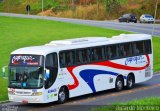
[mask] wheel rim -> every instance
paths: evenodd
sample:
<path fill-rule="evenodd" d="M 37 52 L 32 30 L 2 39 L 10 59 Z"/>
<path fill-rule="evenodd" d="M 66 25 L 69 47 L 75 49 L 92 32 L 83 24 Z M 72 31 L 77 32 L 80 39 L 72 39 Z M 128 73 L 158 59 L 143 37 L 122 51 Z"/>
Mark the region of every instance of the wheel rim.
<path fill-rule="evenodd" d="M 59 94 L 59 99 L 62 101 L 64 101 L 66 97 L 64 90 L 63 92 L 62 90 Z"/>
<path fill-rule="evenodd" d="M 133 81 L 130 77 L 128 81 L 128 86 L 131 87 L 132 87 L 133 83 Z"/>
<path fill-rule="evenodd" d="M 119 80 L 117 83 L 117 85 L 118 89 L 122 89 L 123 85 L 122 81 Z"/>

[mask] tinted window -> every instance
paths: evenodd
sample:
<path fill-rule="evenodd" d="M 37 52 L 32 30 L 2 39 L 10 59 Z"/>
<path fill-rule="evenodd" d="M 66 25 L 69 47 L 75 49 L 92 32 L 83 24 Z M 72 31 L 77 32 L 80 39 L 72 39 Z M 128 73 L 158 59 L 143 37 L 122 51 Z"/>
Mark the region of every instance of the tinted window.
<path fill-rule="evenodd" d="M 110 45 L 112 46 L 107 46 L 106 48 L 107 58 L 109 59 L 113 59 L 118 58 L 118 49 L 117 45 Z"/>
<path fill-rule="evenodd" d="M 145 41 L 141 41 L 128 43 L 114 44 L 115 45 L 101 46 L 96 47 L 81 49 L 72 50 L 64 51 L 60 52 L 59 56 L 60 60 L 60 66 L 61 68 L 64 67 L 76 65 L 85 64 L 93 62 L 105 60 L 110 59 L 117 59 L 121 58 L 126 57 L 137 55 L 141 55 L 147 53 L 151 53 L 151 41 L 149 40 Z"/>
<path fill-rule="evenodd" d="M 123 43 L 125 44 L 120 44 L 119 47 L 119 55 L 122 57 L 132 56 L 132 48 L 131 43 Z"/>
<path fill-rule="evenodd" d="M 66 51 L 60 52 L 60 66 L 63 67 L 70 66 L 75 64 L 75 51 L 73 50 L 68 50 L 70 51 Z"/>
<path fill-rule="evenodd" d="M 146 18 L 153 18 L 153 17 L 149 15 L 145 15 Z"/>
<path fill-rule="evenodd" d="M 90 49 L 79 49 L 77 50 L 76 51 L 76 64 L 79 64 L 86 63 L 90 62 L 91 57 L 90 56 Z"/>
<path fill-rule="evenodd" d="M 94 47 L 96 48 L 92 48 L 92 61 L 100 61 L 105 59 L 104 54 L 104 47 Z"/>
<path fill-rule="evenodd" d="M 135 55 L 145 54 L 144 53 L 144 42 L 142 41 L 137 41 L 139 42 L 134 42 L 133 45 L 133 50 Z"/>
<path fill-rule="evenodd" d="M 151 47 L 151 40 L 146 40 L 145 42 L 144 40 L 145 52 L 146 53 L 150 54 L 152 52 Z"/>

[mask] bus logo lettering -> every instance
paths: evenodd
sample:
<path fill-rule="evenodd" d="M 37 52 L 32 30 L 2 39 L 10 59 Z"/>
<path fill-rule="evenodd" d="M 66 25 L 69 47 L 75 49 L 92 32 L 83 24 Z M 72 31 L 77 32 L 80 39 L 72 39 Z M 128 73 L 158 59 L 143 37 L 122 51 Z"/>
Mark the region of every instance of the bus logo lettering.
<path fill-rule="evenodd" d="M 125 61 L 125 65 L 131 64 L 133 62 L 137 64 L 145 62 L 145 60 L 143 56 L 141 54 L 140 56 L 130 57 L 128 57 Z"/>

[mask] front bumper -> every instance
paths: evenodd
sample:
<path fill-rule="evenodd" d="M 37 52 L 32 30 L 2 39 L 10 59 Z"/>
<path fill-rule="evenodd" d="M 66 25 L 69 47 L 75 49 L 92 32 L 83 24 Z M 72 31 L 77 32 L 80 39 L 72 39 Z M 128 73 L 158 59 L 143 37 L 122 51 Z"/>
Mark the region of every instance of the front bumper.
<path fill-rule="evenodd" d="M 154 22 L 154 20 L 144 20 L 144 22 L 149 23 Z"/>
<path fill-rule="evenodd" d="M 45 103 L 44 99 L 43 101 L 43 96 L 24 96 L 14 95 L 10 95 L 9 93 L 8 98 L 9 96 L 9 101 L 17 102 L 26 103 Z"/>

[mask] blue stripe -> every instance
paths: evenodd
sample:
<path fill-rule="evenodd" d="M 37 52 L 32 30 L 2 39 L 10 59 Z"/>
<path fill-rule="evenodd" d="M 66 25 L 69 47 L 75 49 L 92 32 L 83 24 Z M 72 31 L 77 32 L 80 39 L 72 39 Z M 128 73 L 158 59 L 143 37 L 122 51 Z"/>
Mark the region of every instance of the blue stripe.
<path fill-rule="evenodd" d="M 117 73 L 116 73 L 108 71 L 99 70 L 93 69 L 85 69 L 87 70 L 82 70 L 80 73 L 80 75 L 82 78 L 89 86 L 93 92 L 96 92 L 95 86 L 94 85 L 93 80 L 96 75 L 103 74 L 107 74 L 111 75 L 116 76 L 119 74 Z M 125 77 L 124 78 L 125 80 Z"/>

